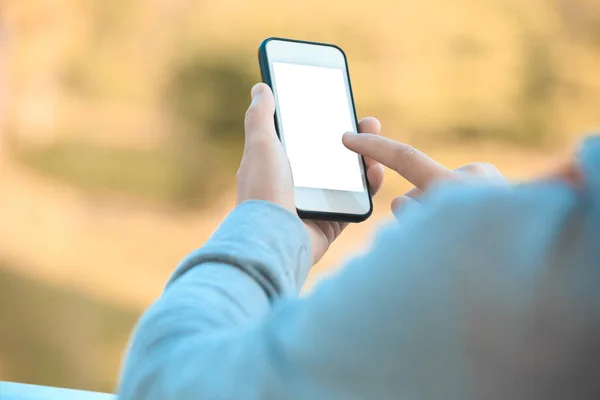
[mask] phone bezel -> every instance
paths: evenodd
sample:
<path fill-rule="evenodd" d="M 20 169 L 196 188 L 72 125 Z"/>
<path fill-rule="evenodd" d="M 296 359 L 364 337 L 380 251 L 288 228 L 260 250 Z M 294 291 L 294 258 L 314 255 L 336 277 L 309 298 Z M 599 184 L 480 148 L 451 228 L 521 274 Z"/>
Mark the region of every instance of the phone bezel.
<path fill-rule="evenodd" d="M 337 191 L 325 189 L 295 187 L 296 209 L 301 218 L 349 222 L 360 222 L 365 220 L 372 214 L 373 206 L 370 185 L 367 176 L 367 168 L 363 157 L 360 156 L 362 178 L 365 188 L 365 192 L 355 192 Z M 267 45 L 273 41 L 285 42 L 315 46 L 323 46 L 335 49 L 343 57 L 343 61 L 353 117 L 355 126 L 359 127 L 346 54 L 339 46 L 332 44 L 274 37 L 264 39 L 259 48 L 259 63 L 262 80 L 273 89 L 273 85 L 267 50 Z M 300 195 L 305 199 L 316 196 L 322 196 L 322 202 L 327 203 L 328 211 L 305 209 L 298 207 L 298 199 Z M 329 207 L 330 203 L 342 204 L 348 209 L 351 201 L 359 201 L 357 196 L 365 196 L 368 200 L 368 209 L 364 212 L 360 212 L 357 206 L 357 212 L 335 211 L 335 206 Z M 275 125 L 279 138 L 283 141 L 278 118 L 279 113 L 275 112 Z M 308 65 L 327 66 L 320 63 L 316 60 L 312 60 Z"/>

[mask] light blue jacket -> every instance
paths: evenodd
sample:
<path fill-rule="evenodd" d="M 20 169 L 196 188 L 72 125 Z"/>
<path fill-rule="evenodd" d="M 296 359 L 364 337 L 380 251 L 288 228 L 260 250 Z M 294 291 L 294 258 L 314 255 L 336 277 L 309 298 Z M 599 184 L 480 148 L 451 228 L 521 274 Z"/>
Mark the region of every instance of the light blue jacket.
<path fill-rule="evenodd" d="M 600 138 L 588 139 L 579 154 L 586 178 L 586 187 L 580 192 L 558 181 L 504 188 L 480 183 L 466 186 L 443 185 L 431 191 L 419 208 L 404 210 L 400 224 L 394 223 L 382 232 L 371 249 L 305 298 L 297 296 L 312 263 L 307 232 L 297 216 L 268 202 L 250 201 L 237 206 L 203 247 L 189 255 L 175 271 L 161 297 L 144 315 L 136 328 L 124 367 L 120 389 L 120 399 L 600 399 Z"/>

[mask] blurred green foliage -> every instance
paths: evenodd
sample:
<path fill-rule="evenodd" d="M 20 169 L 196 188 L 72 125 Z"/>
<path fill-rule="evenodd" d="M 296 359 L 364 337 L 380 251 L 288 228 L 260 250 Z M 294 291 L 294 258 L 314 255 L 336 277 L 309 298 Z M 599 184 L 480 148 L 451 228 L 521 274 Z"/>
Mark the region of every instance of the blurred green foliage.
<path fill-rule="evenodd" d="M 197 204 L 202 201 L 216 201 L 219 194 L 231 184 L 242 153 L 244 138 L 243 116 L 249 103 L 249 90 L 257 78 L 250 73 L 252 69 L 247 66 L 243 57 L 215 58 L 207 57 L 203 54 L 197 54 L 175 64 L 170 75 L 164 91 L 165 107 L 175 119 L 176 137 L 172 144 L 176 155 L 176 166 L 182 179 L 177 198 L 187 204 Z"/>
<path fill-rule="evenodd" d="M 183 182 L 176 195 L 180 202 L 190 205 L 198 204 L 202 201 L 216 201 L 219 194 L 231 184 L 242 153 L 244 138 L 243 117 L 249 103 L 249 90 L 258 77 L 249 72 L 256 69 L 247 66 L 243 57 L 207 57 L 203 54 L 196 54 L 175 64 L 165 87 L 164 96 L 165 108 L 174 116 L 177 138 L 172 144 L 177 155 L 175 162 Z"/>
<path fill-rule="evenodd" d="M 204 54 L 198 54 L 193 57 L 176 65 L 167 86 L 165 99 L 172 112 L 184 126 L 190 141 L 200 146 L 207 139 L 223 147 L 240 145 L 243 141 L 243 115 L 249 103 L 249 95 L 250 87 L 260 79 L 257 66 L 248 66 L 243 58 L 208 57 Z"/>
<path fill-rule="evenodd" d="M 178 194 L 181 186 L 186 184 L 177 166 L 175 154 L 164 152 L 124 149 L 109 147 L 104 147 L 79 141 L 67 141 L 59 140 L 48 146 L 22 149 L 16 153 L 21 161 L 35 168 L 75 186 L 92 193 L 112 192 L 117 191 L 131 194 L 161 202 L 179 202 Z"/>
<path fill-rule="evenodd" d="M 310 8 L 293 3 L 279 10 L 280 19 L 267 18 L 262 11 L 279 5 L 268 0 L 246 10 L 243 1 L 231 3 L 254 17 L 249 19 L 227 12 L 215 2 L 159 2 L 150 6 L 139 0 L 81 1 L 79 8 L 83 40 L 64 56 L 59 75 L 65 98 L 93 114 L 107 104 L 128 106 L 155 115 L 159 121 L 167 120 L 159 144 L 151 150 L 121 149 L 86 142 L 85 130 L 97 129 L 89 121 L 75 141 L 59 130 L 56 141 L 43 148 L 20 146 L 19 158 L 43 173 L 90 191 L 111 190 L 178 206 L 196 207 L 215 200 L 232 182 L 241 154 L 243 139 L 243 116 L 249 100 L 249 89 L 259 78 L 255 50 L 261 38 L 269 34 L 335 42 L 344 47 L 351 58 L 351 67 L 359 111 L 380 116 L 387 134 L 401 138 L 400 132 L 409 132 L 413 143 L 423 147 L 436 143 L 499 141 L 518 146 L 538 147 L 557 143 L 566 136 L 563 130 L 576 129 L 596 117 L 589 103 L 595 89 L 592 79 L 578 81 L 571 76 L 569 56 L 576 56 L 582 47 L 600 43 L 600 4 L 595 0 L 558 0 L 530 3 L 507 0 L 497 4 L 477 5 L 471 0 L 458 1 L 454 7 L 438 2 L 382 4 L 376 30 L 358 10 L 371 10 L 371 6 L 350 5 L 341 12 L 333 7 L 315 17 Z M 559 95 L 568 79 L 571 91 L 582 94 L 566 106 Z M 585 114 L 571 122 L 559 121 L 559 115 L 575 114 L 580 108 L 576 101 L 586 102 Z M 595 52 L 585 49 L 591 58 L 580 57 L 578 67 L 588 65 Z M 29 22 L 24 31 L 35 32 L 36 24 Z M 426 29 L 420 20 L 430 18 L 430 23 Z M 69 120 L 69 110 L 59 118 Z"/>
<path fill-rule="evenodd" d="M 558 87 L 556 64 L 553 58 L 549 43 L 532 35 L 526 35 L 522 43 L 523 58 L 521 90 L 517 99 L 515 109 L 517 113 L 516 124 L 513 130 L 513 134 L 510 138 L 515 142 L 527 145 L 545 145 L 557 138 L 556 124 L 552 122 L 555 114 L 553 105 L 555 93 Z"/>
<path fill-rule="evenodd" d="M 201 206 L 210 201 L 216 201 L 220 193 L 233 182 L 234 172 L 239 162 L 243 145 L 243 115 L 249 103 L 249 90 L 258 79 L 247 66 L 244 58 L 207 58 L 199 54 L 173 66 L 164 91 L 164 108 L 170 111 L 175 121 L 169 143 L 156 149 L 142 150 L 104 146 L 88 143 L 84 140 L 60 139 L 46 146 L 23 147 L 17 153 L 20 160 L 36 169 L 93 193 L 114 191 L 133 195 L 163 204 L 173 204 L 180 207 L 189 208 Z M 75 75 L 77 79 L 67 83 L 83 89 L 88 81 L 84 76 Z"/>

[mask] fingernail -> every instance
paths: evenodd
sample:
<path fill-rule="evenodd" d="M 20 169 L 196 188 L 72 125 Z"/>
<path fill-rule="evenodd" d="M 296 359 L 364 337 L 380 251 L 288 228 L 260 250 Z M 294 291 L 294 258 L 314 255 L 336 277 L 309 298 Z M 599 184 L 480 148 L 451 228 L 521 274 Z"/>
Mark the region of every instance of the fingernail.
<path fill-rule="evenodd" d="M 259 96 L 263 93 L 265 89 L 265 85 L 261 83 L 257 83 L 259 84 L 254 85 L 251 91 L 251 96 L 253 100 Z"/>
<path fill-rule="evenodd" d="M 348 144 L 348 143 L 353 141 L 355 137 L 356 137 L 359 135 L 353 132 L 345 132 L 342 137 L 342 141 L 344 144 Z"/>

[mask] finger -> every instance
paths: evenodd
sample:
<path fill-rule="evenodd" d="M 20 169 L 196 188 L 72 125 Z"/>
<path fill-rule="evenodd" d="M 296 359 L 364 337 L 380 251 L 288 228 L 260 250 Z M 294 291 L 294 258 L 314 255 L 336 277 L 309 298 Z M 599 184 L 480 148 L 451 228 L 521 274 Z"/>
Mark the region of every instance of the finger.
<path fill-rule="evenodd" d="M 392 200 L 391 207 L 392 211 L 398 220 L 401 215 L 411 208 L 419 207 L 421 205 L 417 201 L 405 196 L 401 196 Z"/>
<path fill-rule="evenodd" d="M 381 124 L 376 118 L 372 117 L 364 117 L 359 123 L 359 133 L 368 133 L 372 134 L 379 135 L 381 131 Z M 365 162 L 367 169 L 368 169 L 377 163 L 376 161 L 370 158 L 365 157 Z"/>
<path fill-rule="evenodd" d="M 408 145 L 391 140 L 377 135 L 346 133 L 343 137 L 343 142 L 346 147 L 362 155 L 373 159 L 393 169 L 418 188 L 424 190 L 436 181 L 451 179 L 456 179 L 455 173 L 444 167 L 423 153 Z"/>
<path fill-rule="evenodd" d="M 487 163 L 476 162 L 465 165 L 455 170 L 456 172 L 468 174 L 473 177 L 479 177 L 492 180 L 499 179 L 505 179 L 501 173 L 493 164 Z"/>
<path fill-rule="evenodd" d="M 471 163 L 460 167 L 455 170 L 457 172 L 461 172 L 461 173 L 473 175 L 480 176 L 485 174 L 485 172 L 481 166 L 477 163 Z"/>
<path fill-rule="evenodd" d="M 562 181 L 576 188 L 583 187 L 585 181 L 583 172 L 581 167 L 577 161 L 572 159 L 560 163 L 550 171 L 546 172 L 537 179 L 539 181 Z"/>
<path fill-rule="evenodd" d="M 254 141 L 266 139 L 271 140 L 277 137 L 274 122 L 275 101 L 271 90 L 265 83 L 258 83 L 251 90 L 252 101 L 246 113 L 245 120 L 245 136 L 246 146 Z"/>
<path fill-rule="evenodd" d="M 359 123 L 359 131 L 360 133 L 364 133 L 379 134 L 381 130 L 381 125 L 379 121 L 375 118 L 373 117 L 366 117 L 362 119 L 361 119 Z"/>
<path fill-rule="evenodd" d="M 392 212 L 396 212 L 398 209 L 407 204 L 415 202 L 416 204 L 415 200 L 405 196 L 400 196 L 393 199 L 391 205 Z"/>
<path fill-rule="evenodd" d="M 407 192 L 403 195 L 414 200 L 418 199 L 419 198 L 423 195 L 423 191 L 415 187 L 416 188 L 413 188 Z"/>
<path fill-rule="evenodd" d="M 476 163 L 468 164 L 457 169 L 456 172 L 461 176 L 461 180 L 468 182 L 473 181 L 482 181 L 502 186 L 506 186 L 509 184 L 502 174 L 493 164 L 487 163 Z"/>
<path fill-rule="evenodd" d="M 367 171 L 367 175 L 368 181 L 370 186 L 371 194 L 374 195 L 379 191 L 382 185 L 384 176 L 384 169 L 382 165 L 377 163 L 370 167 Z"/>
<path fill-rule="evenodd" d="M 469 177 L 479 177 L 492 180 L 496 180 L 504 182 L 504 178 L 500 172 L 493 164 L 485 163 L 472 163 L 463 166 L 455 170 L 458 174 Z M 406 192 L 404 196 L 417 200 L 423 195 L 423 191 L 417 188 L 414 188 Z"/>

